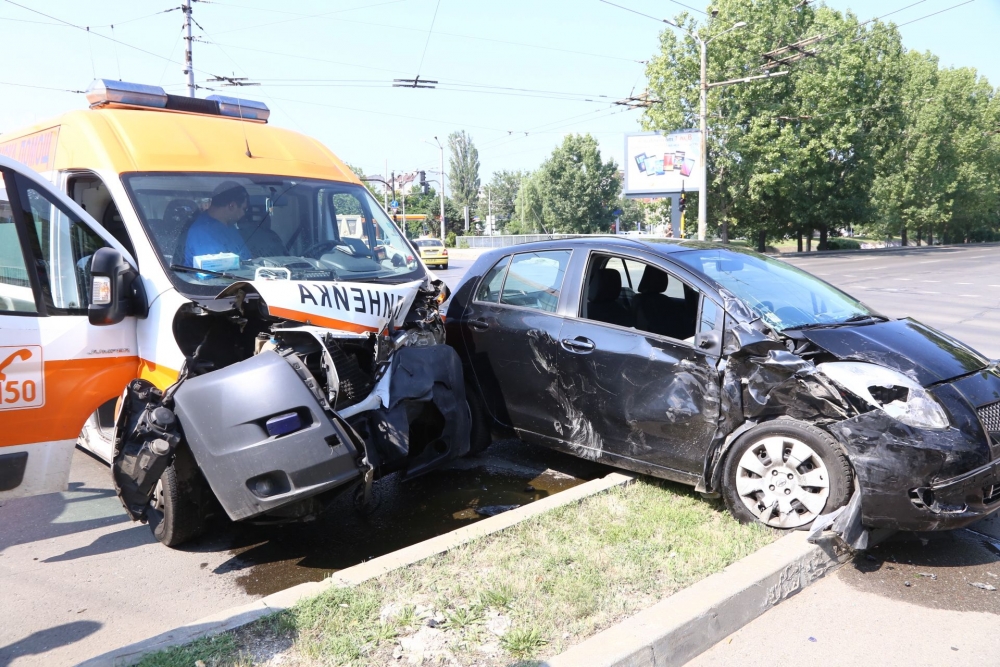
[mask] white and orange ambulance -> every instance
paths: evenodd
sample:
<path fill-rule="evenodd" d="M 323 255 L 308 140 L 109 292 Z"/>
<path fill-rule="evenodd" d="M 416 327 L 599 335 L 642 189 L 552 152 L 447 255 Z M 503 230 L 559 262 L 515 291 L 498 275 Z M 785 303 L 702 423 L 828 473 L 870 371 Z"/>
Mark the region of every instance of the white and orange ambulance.
<path fill-rule="evenodd" d="M 153 86 L 97 79 L 88 92 L 90 107 L 0 138 L 3 195 L 0 199 L 0 499 L 61 490 L 66 486 L 73 448 L 77 443 L 110 463 L 115 486 L 131 518 L 149 522 L 159 540 L 172 547 L 200 533 L 219 509 L 234 521 L 288 521 L 314 516 L 337 494 L 350 490 L 367 500 L 373 478 L 398 469 L 415 476 L 467 451 L 470 426 L 460 363 L 445 344 L 439 306 L 449 295 L 351 170 L 315 139 L 266 124 L 269 110 L 259 102 L 223 97 L 200 99 L 172 96 Z"/>

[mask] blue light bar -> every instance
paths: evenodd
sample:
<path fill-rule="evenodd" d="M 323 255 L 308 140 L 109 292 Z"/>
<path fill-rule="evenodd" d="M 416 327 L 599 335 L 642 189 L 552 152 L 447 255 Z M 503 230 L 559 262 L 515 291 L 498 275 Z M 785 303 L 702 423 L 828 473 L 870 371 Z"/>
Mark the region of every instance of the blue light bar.
<path fill-rule="evenodd" d="M 134 106 L 157 108 L 165 108 L 168 100 L 167 94 L 161 87 L 106 79 L 95 79 L 90 86 L 86 94 L 88 100 L 92 107 L 101 106 L 107 104 L 118 104 Z"/>
<path fill-rule="evenodd" d="M 205 99 L 218 102 L 219 110 L 221 115 L 249 120 L 256 120 L 266 122 L 269 116 L 269 108 L 262 102 L 219 95 L 211 95 Z"/>
<path fill-rule="evenodd" d="M 302 420 L 298 414 L 293 412 L 277 416 L 268 419 L 265 425 L 266 430 L 270 436 L 275 437 L 287 434 L 302 429 Z"/>

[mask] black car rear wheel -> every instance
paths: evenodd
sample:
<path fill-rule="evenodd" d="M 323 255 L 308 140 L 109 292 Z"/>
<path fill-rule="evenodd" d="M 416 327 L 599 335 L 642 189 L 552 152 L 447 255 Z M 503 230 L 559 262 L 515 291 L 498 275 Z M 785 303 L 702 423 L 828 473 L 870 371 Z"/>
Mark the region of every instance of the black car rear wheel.
<path fill-rule="evenodd" d="M 758 521 L 771 527 L 790 529 L 806 527 L 818 516 L 846 504 L 850 496 L 852 485 L 852 473 L 848 459 L 840 446 L 829 434 L 814 426 L 793 420 L 779 419 L 758 426 L 743 434 L 732 446 L 725 462 L 723 494 L 730 512 L 742 523 Z"/>
<path fill-rule="evenodd" d="M 476 455 L 485 451 L 492 442 L 491 418 L 487 413 L 482 399 L 476 387 L 467 381 L 465 390 L 466 398 L 470 408 L 471 424 L 469 455 Z"/>

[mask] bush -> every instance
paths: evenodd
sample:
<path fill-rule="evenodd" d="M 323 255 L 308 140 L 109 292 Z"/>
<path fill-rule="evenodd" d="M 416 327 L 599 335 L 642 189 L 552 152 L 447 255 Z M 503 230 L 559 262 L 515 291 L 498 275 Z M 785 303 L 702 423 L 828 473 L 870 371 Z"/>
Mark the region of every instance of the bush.
<path fill-rule="evenodd" d="M 456 247 L 456 234 L 453 232 L 447 232 L 446 239 L 445 243 L 447 247 L 452 247 L 452 248 Z"/>
<path fill-rule="evenodd" d="M 828 238 L 827 243 L 826 250 L 858 250 L 862 248 L 859 242 L 855 240 L 847 238 Z"/>

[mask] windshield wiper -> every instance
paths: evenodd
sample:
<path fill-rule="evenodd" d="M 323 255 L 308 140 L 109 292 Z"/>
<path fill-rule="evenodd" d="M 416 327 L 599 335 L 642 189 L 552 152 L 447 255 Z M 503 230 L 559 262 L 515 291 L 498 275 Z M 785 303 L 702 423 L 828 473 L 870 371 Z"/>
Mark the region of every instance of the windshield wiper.
<path fill-rule="evenodd" d="M 804 330 L 817 329 L 836 328 L 853 325 L 859 325 L 863 323 L 888 322 L 888 318 L 880 315 L 870 314 L 859 314 L 838 322 L 828 322 L 808 323 L 796 326 L 786 327 L 782 330 Z"/>
<path fill-rule="evenodd" d="M 232 274 L 204 269 L 175 264 L 171 264 L 170 269 L 174 270 L 193 273 L 207 274 L 213 276 L 231 279 L 232 280 L 246 280 L 243 278 Z"/>

